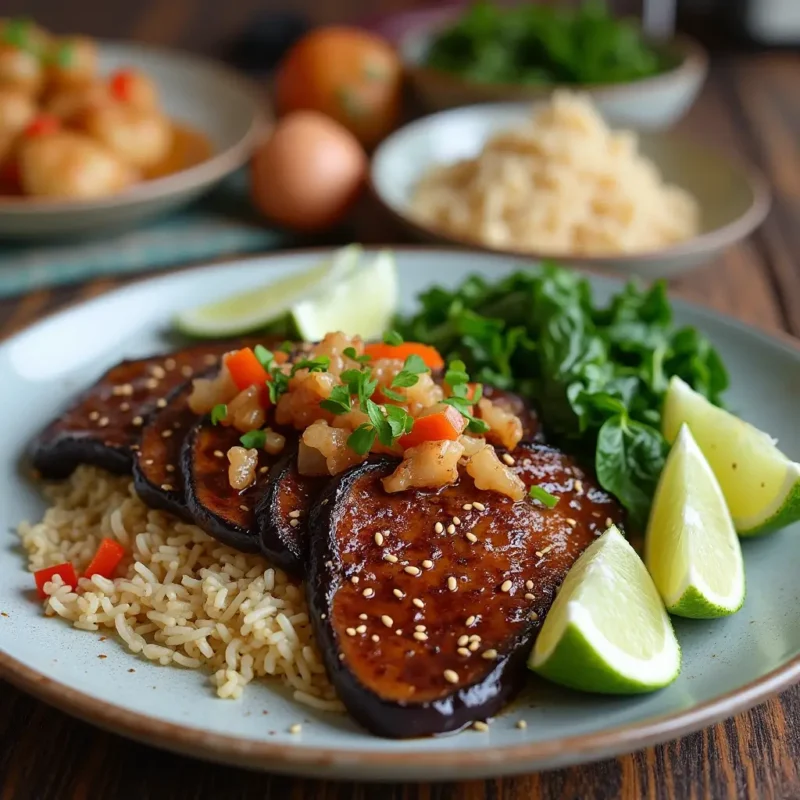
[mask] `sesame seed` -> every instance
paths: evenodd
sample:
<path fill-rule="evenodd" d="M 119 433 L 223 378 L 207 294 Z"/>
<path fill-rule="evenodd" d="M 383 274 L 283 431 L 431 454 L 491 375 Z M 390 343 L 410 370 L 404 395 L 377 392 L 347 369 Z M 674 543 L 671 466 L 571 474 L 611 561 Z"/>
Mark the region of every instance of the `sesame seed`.
<path fill-rule="evenodd" d="M 265 474 L 268 470 L 269 469 L 267 466 L 263 466 L 259 468 L 259 473 L 261 474 Z"/>
<path fill-rule="evenodd" d="M 539 550 L 535 551 L 535 555 L 539 558 L 541 558 L 543 554 L 542 551 L 537 551 Z"/>
<path fill-rule="evenodd" d="M 447 533 L 451 535 L 455 533 L 456 529 L 454 524 L 449 524 L 446 529 Z"/>
<path fill-rule="evenodd" d="M 513 585 L 511 580 L 506 580 L 501 584 L 500 589 L 500 591 L 505 593 L 509 592 L 512 586 Z"/>
<path fill-rule="evenodd" d="M 489 728 L 488 723 L 478 720 L 473 723 L 473 729 L 479 732 L 488 732 Z"/>
<path fill-rule="evenodd" d="M 428 640 L 427 634 L 421 631 L 415 631 L 412 635 L 414 639 L 418 641 L 423 642 Z"/>
<path fill-rule="evenodd" d="M 352 576 L 351 576 L 350 580 L 354 585 L 358 585 L 360 578 L 356 575 Z"/>
<path fill-rule="evenodd" d="M 459 681 L 459 677 L 457 673 L 452 670 L 448 669 L 443 671 L 443 676 L 447 682 L 454 684 Z"/>
<path fill-rule="evenodd" d="M 433 567 L 433 561 L 429 560 L 430 559 L 426 559 L 422 561 L 422 567 L 426 569 L 429 569 Z"/>
<path fill-rule="evenodd" d="M 143 423 L 143 419 L 141 416 L 137 416 L 132 419 L 132 424 L 135 426 L 141 426 Z"/>
<path fill-rule="evenodd" d="M 162 431 L 161 436 L 164 438 L 168 438 L 172 436 L 173 435 L 173 431 L 169 429 Z M 134 422 L 135 424 L 135 419 Z"/>
<path fill-rule="evenodd" d="M 473 501 L 472 505 L 476 510 L 481 511 L 481 512 L 485 510 L 485 506 L 482 502 Z"/>
<path fill-rule="evenodd" d="M 244 511 L 248 511 L 249 510 L 247 505 L 243 504 L 241 504 L 240 503 L 239 508 Z"/>
<path fill-rule="evenodd" d="M 167 358 L 164 363 L 166 370 L 170 371 L 174 370 L 176 366 L 176 362 L 174 358 Z"/>
<path fill-rule="evenodd" d="M 171 464 L 167 464 L 165 468 L 167 472 L 172 473 L 176 472 L 175 471 L 175 466 Z"/>
<path fill-rule="evenodd" d="M 465 537 L 470 543 L 474 543 L 478 541 L 478 537 L 473 533 L 468 531 L 465 535 Z"/>
<path fill-rule="evenodd" d="M 220 450 L 215 450 L 213 454 L 214 454 L 215 457 L 220 458 L 224 457 L 224 453 Z"/>
<path fill-rule="evenodd" d="M 544 548 L 543 548 L 541 552 L 543 555 L 548 553 L 553 549 L 553 545 L 549 545 Z"/>
<path fill-rule="evenodd" d="M 516 724 L 516 728 L 523 730 L 527 728 L 527 723 L 526 721 L 521 719 L 522 720 L 518 720 Z"/>
<path fill-rule="evenodd" d="M 529 601 L 535 600 L 535 595 L 531 593 L 526 593 L 523 598 Z"/>
<path fill-rule="evenodd" d="M 403 633 L 402 629 L 396 629 L 395 631 L 395 635 L 400 636 L 403 634 Z"/>
<path fill-rule="evenodd" d="M 497 658 L 498 654 L 496 650 L 491 648 L 484 651 L 481 655 L 481 657 L 487 660 L 494 660 Z"/>
<path fill-rule="evenodd" d="M 290 734 L 297 734 L 301 733 L 302 729 L 302 727 L 300 723 L 294 723 L 294 724 L 290 726 L 289 731 Z"/>
<path fill-rule="evenodd" d="M 345 654 L 343 653 L 339 653 L 338 658 L 340 661 L 344 661 L 345 659 Z"/>
<path fill-rule="evenodd" d="M 467 657 L 471 655 L 470 651 L 466 648 L 464 647 L 460 647 L 457 649 L 457 653 L 462 656 Z"/>
<path fill-rule="evenodd" d="M 289 512 L 288 516 L 293 519 L 297 519 L 301 516 L 301 512 L 298 510 L 294 510 L 290 512 Z"/>
<path fill-rule="evenodd" d="M 426 630 L 426 626 L 422 624 L 419 624 L 415 626 L 415 630 L 418 631 L 423 632 Z"/>
<path fill-rule="evenodd" d="M 158 381 L 152 378 L 145 381 L 145 387 L 150 390 L 155 390 L 158 386 Z"/>
<path fill-rule="evenodd" d="M 421 574 L 421 570 L 417 567 L 411 565 L 404 567 L 404 571 L 408 574 L 413 576 L 417 576 Z"/>
<path fill-rule="evenodd" d="M 144 463 L 149 466 L 154 464 L 154 460 L 152 459 L 146 459 Z"/>
<path fill-rule="evenodd" d="M 468 648 L 470 652 L 476 652 L 479 648 L 481 643 L 477 641 L 473 641 L 469 643 Z"/>
<path fill-rule="evenodd" d="M 481 636 L 477 634 L 473 634 L 469 636 L 469 640 L 472 641 L 480 642 L 481 640 Z"/>
<path fill-rule="evenodd" d="M 361 620 L 366 621 L 368 618 L 367 614 L 363 613 L 361 613 L 358 618 Z"/>
<path fill-rule="evenodd" d="M 592 516 L 596 518 L 600 518 L 602 515 L 600 512 L 594 511 L 592 512 Z"/>
<path fill-rule="evenodd" d="M 351 636 L 355 636 L 356 632 L 355 628 L 351 627 L 347 627 L 346 630 L 347 635 Z"/>
<path fill-rule="evenodd" d="M 398 558 L 392 554 L 388 553 L 384 553 L 382 557 L 385 561 L 392 563 L 396 563 L 398 560 Z"/>
<path fill-rule="evenodd" d="M 574 482 L 574 489 L 578 494 L 582 494 L 583 492 L 583 484 L 581 480 L 577 479 Z"/>
<path fill-rule="evenodd" d="M 191 367 L 187 365 L 186 365 L 181 368 L 181 374 L 185 377 L 191 377 L 193 373 L 193 371 Z"/>
<path fill-rule="evenodd" d="M 386 615 L 382 615 L 381 618 L 382 623 L 387 627 L 390 628 L 393 626 L 394 622 L 392 618 L 390 616 Z"/>
<path fill-rule="evenodd" d="M 376 545 L 381 547 L 384 543 L 384 537 L 382 533 L 377 531 L 374 535 L 374 540 Z"/>
<path fill-rule="evenodd" d="M 129 411 L 131 407 L 129 402 L 122 402 L 119 407 L 121 411 L 125 412 Z"/>
<path fill-rule="evenodd" d="M 323 620 L 327 618 L 327 614 L 323 613 L 321 615 L 321 619 L 323 619 Z"/>
<path fill-rule="evenodd" d="M 470 615 L 465 621 L 465 625 L 468 627 L 474 624 L 476 620 L 476 616 L 472 615 Z"/>
<path fill-rule="evenodd" d="M 469 642 L 469 636 L 465 634 L 461 636 L 460 636 L 458 640 L 457 641 L 458 646 L 462 646 L 460 647 L 466 646 Z"/>
<path fill-rule="evenodd" d="M 165 377 L 166 374 L 165 369 L 158 365 L 154 365 L 151 369 L 151 373 L 154 378 L 161 379 Z"/>
<path fill-rule="evenodd" d="M 170 491 L 174 488 L 171 484 L 167 483 L 163 483 L 160 488 L 165 491 Z"/>
<path fill-rule="evenodd" d="M 610 517 L 606 517 L 605 523 L 606 527 L 610 527 L 613 525 L 613 521 Z"/>
<path fill-rule="evenodd" d="M 453 576 L 449 576 L 447 580 L 447 586 L 450 591 L 457 591 L 457 581 Z"/>
<path fill-rule="evenodd" d="M 374 595 L 374 591 L 371 587 L 367 587 L 362 591 L 362 595 L 366 598 L 370 598 Z"/>
<path fill-rule="evenodd" d="M 457 526 L 461 524 L 461 521 L 459 517 L 455 516 L 452 519 L 452 523 Z"/>
<path fill-rule="evenodd" d="M 298 519 L 291 519 L 290 518 L 289 523 L 291 527 L 298 527 L 300 523 Z"/>
<path fill-rule="evenodd" d="M 110 421 L 108 417 L 104 416 L 99 419 L 98 424 L 99 427 L 107 427 Z"/>
<path fill-rule="evenodd" d="M 405 594 L 400 590 L 396 588 L 393 591 L 394 596 L 401 599 L 405 597 Z"/>
<path fill-rule="evenodd" d="M 436 522 L 434 529 L 437 534 L 441 534 L 444 530 L 444 527 L 441 522 Z"/>
<path fill-rule="evenodd" d="M 95 421 L 99 419 L 100 415 L 98 411 L 93 411 L 89 413 L 89 418 L 91 421 Z"/>
<path fill-rule="evenodd" d="M 364 634 L 367 630 L 367 626 L 362 624 L 363 625 L 359 625 L 356 629 L 356 632 L 360 634 Z"/>
<path fill-rule="evenodd" d="M 376 634 L 372 634 L 374 635 L 371 635 L 371 640 L 376 643 L 380 641 L 380 637 Z"/>
<path fill-rule="evenodd" d="M 467 511 L 468 511 L 472 510 L 473 506 L 471 503 L 466 503 L 462 505 L 462 510 Z"/>
<path fill-rule="evenodd" d="M 534 588 L 534 583 L 533 581 L 529 579 L 530 580 L 526 580 L 525 585 L 526 589 L 531 590 Z"/>
<path fill-rule="evenodd" d="M 424 608 L 425 604 L 424 603 L 421 599 L 417 598 L 413 598 L 412 600 L 412 604 L 418 608 Z"/>
<path fill-rule="evenodd" d="M 177 422 L 174 422 L 172 427 L 176 430 L 180 429 L 181 425 L 180 422 L 176 421 Z"/>
<path fill-rule="evenodd" d="M 566 518 L 566 523 L 572 527 L 576 527 L 578 523 L 576 522 L 578 521 L 572 518 Z"/>
<path fill-rule="evenodd" d="M 503 454 L 502 459 L 507 465 L 512 466 L 516 463 L 515 462 L 514 458 L 507 453 Z"/>
<path fill-rule="evenodd" d="M 537 612 L 533 611 L 531 611 L 529 616 L 531 620 L 538 620 L 539 616 Z"/>

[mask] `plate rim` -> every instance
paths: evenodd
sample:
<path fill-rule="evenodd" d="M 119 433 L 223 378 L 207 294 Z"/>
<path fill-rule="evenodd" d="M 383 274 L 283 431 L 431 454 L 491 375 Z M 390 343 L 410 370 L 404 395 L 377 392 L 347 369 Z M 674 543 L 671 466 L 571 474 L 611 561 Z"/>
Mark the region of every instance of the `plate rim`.
<path fill-rule="evenodd" d="M 0 198 L 0 216 L 8 219 L 19 216 L 34 217 L 58 214 L 103 212 L 135 205 L 200 189 L 219 180 L 237 169 L 246 162 L 258 138 L 269 124 L 268 101 L 256 82 L 230 65 L 194 53 L 145 43 L 110 39 L 97 39 L 99 49 L 109 48 L 139 51 L 144 59 L 149 55 L 181 61 L 187 64 L 201 65 L 205 69 L 212 69 L 249 99 L 252 111 L 249 126 L 231 146 L 212 155 L 199 163 L 170 174 L 140 182 L 122 191 L 106 197 L 81 200 L 72 200 L 40 198 Z"/>
<path fill-rule="evenodd" d="M 800 681 L 800 654 L 756 679 L 715 698 L 683 710 L 598 731 L 548 740 L 493 747 L 477 742 L 475 746 L 439 752 L 426 751 L 423 739 L 419 749 L 394 753 L 260 741 L 163 720 L 107 702 L 48 676 L 45 672 L 25 664 L 0 648 L 0 676 L 16 687 L 61 710 L 100 727 L 161 748 L 217 762 L 296 775 L 301 768 L 313 768 L 320 777 L 342 777 L 342 769 L 362 769 L 372 780 L 454 778 L 463 773 L 465 757 L 469 759 L 470 776 L 520 773 L 577 764 L 637 750 L 691 733 L 751 708 Z M 96 297 L 76 300 L 0 341 L 3 350 L 31 330 L 86 305 L 98 303 L 150 283 L 166 282 L 180 273 L 215 271 L 227 266 L 279 261 L 288 256 L 309 256 L 329 253 L 337 248 L 324 246 L 295 249 L 174 270 L 162 275 L 145 276 Z M 771 335 L 731 316 L 678 298 L 671 298 L 672 302 L 716 322 L 720 322 L 800 360 L 799 342 L 788 334 Z M 450 247 L 395 244 L 391 251 L 417 254 L 464 256 L 464 251 Z M 515 261 L 515 256 L 472 252 L 473 257 Z M 418 778 L 407 773 L 409 763 L 427 772 Z M 373 253 L 385 248 L 368 244 L 363 250 Z M 621 283 L 619 277 L 594 275 Z"/>

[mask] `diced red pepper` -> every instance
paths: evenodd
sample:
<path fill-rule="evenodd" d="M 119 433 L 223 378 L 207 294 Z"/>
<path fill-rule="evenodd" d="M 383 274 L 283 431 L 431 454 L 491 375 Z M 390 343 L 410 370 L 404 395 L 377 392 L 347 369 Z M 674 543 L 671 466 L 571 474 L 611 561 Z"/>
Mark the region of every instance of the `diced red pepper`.
<path fill-rule="evenodd" d="M 396 359 L 404 361 L 409 355 L 417 355 L 422 359 L 426 366 L 433 370 L 443 369 L 444 361 L 438 351 L 432 346 L 416 342 L 405 342 L 399 345 L 391 345 L 383 343 L 370 343 L 365 345 L 364 354 L 371 356 L 373 360 L 384 359 Z"/>
<path fill-rule="evenodd" d="M 27 126 L 24 130 L 23 135 L 28 138 L 32 138 L 40 136 L 47 135 L 57 132 L 61 126 L 60 119 L 50 114 L 40 114 L 32 121 Z"/>
<path fill-rule="evenodd" d="M 132 87 L 135 79 L 134 73 L 130 70 L 123 69 L 116 72 L 110 77 L 109 84 L 110 89 L 113 96 L 120 101 L 127 102 L 130 100 Z"/>
<path fill-rule="evenodd" d="M 405 449 L 413 447 L 428 441 L 457 440 L 466 426 L 467 421 L 458 410 L 451 406 L 446 405 L 436 412 L 416 418 L 411 432 L 400 438 L 399 443 Z"/>
<path fill-rule="evenodd" d="M 108 538 L 104 538 L 101 542 L 94 556 L 84 572 L 84 577 L 89 578 L 96 574 L 106 578 L 111 578 L 114 574 L 120 562 L 125 554 L 125 550 L 121 544 L 115 540 Z"/>
<path fill-rule="evenodd" d="M 68 562 L 41 569 L 34 572 L 34 577 L 39 597 L 45 599 L 47 595 L 44 590 L 45 584 L 52 581 L 53 577 L 57 575 L 61 577 L 65 585 L 72 587 L 77 587 L 77 576 L 73 565 Z"/>

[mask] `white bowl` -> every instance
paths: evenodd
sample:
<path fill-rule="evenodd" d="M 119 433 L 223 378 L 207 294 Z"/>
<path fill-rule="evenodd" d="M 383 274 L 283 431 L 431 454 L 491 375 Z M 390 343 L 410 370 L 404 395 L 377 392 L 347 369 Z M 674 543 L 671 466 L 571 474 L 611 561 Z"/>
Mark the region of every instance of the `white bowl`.
<path fill-rule="evenodd" d="M 495 248 L 438 230 L 412 215 L 410 201 L 413 187 L 430 167 L 476 156 L 489 137 L 498 131 L 519 125 L 530 118 L 530 104 L 509 103 L 476 105 L 442 112 L 422 118 L 396 131 L 381 144 L 373 155 L 370 171 L 371 188 L 379 200 L 413 235 L 425 241 L 443 242 L 485 251 L 506 253 L 538 259 L 551 258 L 558 261 L 599 267 L 622 274 L 635 274 L 648 278 L 667 277 L 678 274 L 711 260 L 724 249 L 751 233 L 763 220 L 769 209 L 770 197 L 766 182 L 756 170 L 725 155 L 717 149 L 706 148 L 668 133 L 648 132 L 640 134 L 640 150 L 655 163 L 666 180 L 688 190 L 698 201 L 701 211 L 701 233 L 691 239 L 654 252 L 600 256 L 579 256 Z"/>
<path fill-rule="evenodd" d="M 245 163 L 265 122 L 264 102 L 256 88 L 246 79 L 228 67 L 199 57 L 137 44 L 101 42 L 99 46 L 100 70 L 103 75 L 124 67 L 136 66 L 147 72 L 158 86 L 164 109 L 170 118 L 188 125 L 209 137 L 213 150 L 211 157 L 195 166 L 161 178 L 141 182 L 119 193 L 105 198 L 88 200 L 70 200 L 30 198 L 0 198 L 0 238 L 17 239 L 70 236 L 101 233 L 122 229 L 186 204 L 211 188 L 222 179 Z"/>

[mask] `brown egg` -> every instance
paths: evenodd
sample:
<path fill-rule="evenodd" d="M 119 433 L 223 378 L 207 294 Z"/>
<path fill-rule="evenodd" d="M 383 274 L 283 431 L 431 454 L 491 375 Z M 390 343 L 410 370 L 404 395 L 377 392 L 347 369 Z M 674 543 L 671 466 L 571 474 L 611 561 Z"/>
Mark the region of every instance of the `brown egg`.
<path fill-rule="evenodd" d="M 271 136 L 258 149 L 252 161 L 252 191 L 255 204 L 271 220 L 295 230 L 311 232 L 323 230 L 341 221 L 357 198 L 364 181 L 366 169 L 366 156 L 356 138 L 337 122 L 315 111 L 296 111 L 278 121 Z"/>

